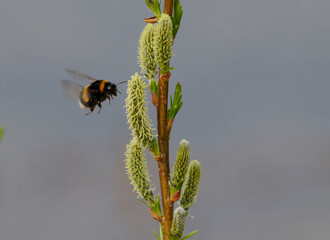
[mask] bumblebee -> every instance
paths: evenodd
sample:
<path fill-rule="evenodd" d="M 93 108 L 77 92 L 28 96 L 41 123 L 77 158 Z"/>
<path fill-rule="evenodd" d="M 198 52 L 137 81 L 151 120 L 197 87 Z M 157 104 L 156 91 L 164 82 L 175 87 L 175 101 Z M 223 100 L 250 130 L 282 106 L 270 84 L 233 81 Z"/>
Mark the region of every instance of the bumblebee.
<path fill-rule="evenodd" d="M 98 80 L 90 76 L 89 75 L 73 69 L 66 69 L 67 72 L 74 77 L 89 81 L 91 82 L 88 86 L 83 86 L 70 80 L 61 80 L 63 91 L 70 97 L 78 101 L 80 107 L 84 109 L 89 107 L 90 111 L 84 115 L 88 115 L 93 112 L 96 105 L 100 108 L 98 112 L 99 114 L 102 108 L 101 103 L 107 99 L 109 100 L 109 104 L 111 104 L 111 99 L 114 99 L 114 96 L 117 96 L 117 92 L 122 93 L 117 89 L 117 85 L 127 82 L 125 81 L 115 84 L 109 81 L 105 80 Z"/>

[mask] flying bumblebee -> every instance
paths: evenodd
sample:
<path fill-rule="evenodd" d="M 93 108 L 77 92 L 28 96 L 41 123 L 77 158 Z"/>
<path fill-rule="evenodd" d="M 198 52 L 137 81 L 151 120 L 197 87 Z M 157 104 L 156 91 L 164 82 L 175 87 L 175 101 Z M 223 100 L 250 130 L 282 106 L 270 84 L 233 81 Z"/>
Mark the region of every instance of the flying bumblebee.
<path fill-rule="evenodd" d="M 91 82 L 88 86 L 83 86 L 79 84 L 69 80 L 61 80 L 63 91 L 70 97 L 78 101 L 80 107 L 84 109 L 89 107 L 90 111 L 84 115 L 88 115 L 93 112 L 96 105 L 99 107 L 99 114 L 102 108 L 101 102 L 107 99 L 109 100 L 109 104 L 111 104 L 111 98 L 113 99 L 117 94 L 117 92 L 122 93 L 117 89 L 117 85 L 127 82 L 128 81 L 124 81 L 116 84 L 110 82 L 106 80 L 98 80 L 86 74 L 73 69 L 65 69 L 69 74 L 76 78 L 82 79 Z"/>

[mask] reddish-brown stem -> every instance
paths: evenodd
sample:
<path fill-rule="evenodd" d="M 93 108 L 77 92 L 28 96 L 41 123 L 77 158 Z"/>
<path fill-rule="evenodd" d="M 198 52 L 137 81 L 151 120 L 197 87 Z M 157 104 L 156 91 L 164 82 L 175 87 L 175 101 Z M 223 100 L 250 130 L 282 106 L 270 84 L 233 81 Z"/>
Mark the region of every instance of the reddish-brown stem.
<path fill-rule="evenodd" d="M 173 204 L 171 200 L 171 196 L 169 184 L 170 178 L 169 153 L 169 134 L 167 117 L 168 101 L 168 89 L 170 74 L 170 72 L 162 74 L 160 69 L 159 78 L 158 87 L 159 85 L 158 94 L 157 119 L 158 140 L 159 148 L 162 157 L 158 162 L 159 174 L 162 197 L 163 217 L 162 221 L 161 221 L 163 233 L 163 240 L 169 240 L 171 234 L 171 230 L 173 214 Z M 164 12 L 170 16 L 172 16 L 173 0 L 165 0 L 164 7 Z"/>
<path fill-rule="evenodd" d="M 173 2 L 173 0 L 165 0 L 164 7 L 164 13 L 169 14 L 167 15 L 172 16 Z"/>
<path fill-rule="evenodd" d="M 160 184 L 161 188 L 162 198 L 163 214 L 164 218 L 162 222 L 162 226 L 164 234 L 164 239 L 167 240 L 169 235 L 171 237 L 171 229 L 173 214 L 173 205 L 171 202 L 170 190 L 169 185 L 170 178 L 169 157 L 169 133 L 167 127 L 167 113 L 168 91 L 168 83 L 170 74 L 169 72 L 165 74 L 159 74 L 159 88 L 157 114 L 158 141 L 160 151 L 162 158 L 158 161 Z"/>

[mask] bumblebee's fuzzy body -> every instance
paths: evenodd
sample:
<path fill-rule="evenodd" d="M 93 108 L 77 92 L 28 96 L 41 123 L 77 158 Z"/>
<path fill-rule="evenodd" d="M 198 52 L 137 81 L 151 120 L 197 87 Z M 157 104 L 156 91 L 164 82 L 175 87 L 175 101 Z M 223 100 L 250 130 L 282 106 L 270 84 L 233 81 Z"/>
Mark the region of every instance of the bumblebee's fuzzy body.
<path fill-rule="evenodd" d="M 93 78 L 86 74 L 81 73 L 75 70 L 67 69 L 67 72 L 73 75 L 73 76 L 85 79 L 93 82 L 85 87 L 69 80 L 62 80 L 62 85 L 64 90 L 67 94 L 75 99 L 77 99 L 81 108 L 89 108 L 91 112 L 84 114 L 87 115 L 93 112 L 96 105 L 101 109 L 97 113 L 100 113 L 102 107 L 101 103 L 107 99 L 109 100 L 109 105 L 111 102 L 111 98 L 113 99 L 114 96 L 117 96 L 117 92 L 121 93 L 117 89 L 117 85 L 121 83 L 115 84 L 110 82 L 106 80 L 97 80 Z M 125 81 L 120 83 L 127 82 Z"/>
<path fill-rule="evenodd" d="M 109 82 L 105 80 L 97 80 L 83 88 L 80 94 L 79 99 L 80 106 L 83 108 L 90 108 L 90 114 L 94 109 L 97 104 L 100 108 L 101 111 L 101 104 L 104 100 L 109 99 L 109 105 L 111 101 L 110 97 L 113 98 L 113 96 L 117 96 L 117 89 L 116 85 Z"/>

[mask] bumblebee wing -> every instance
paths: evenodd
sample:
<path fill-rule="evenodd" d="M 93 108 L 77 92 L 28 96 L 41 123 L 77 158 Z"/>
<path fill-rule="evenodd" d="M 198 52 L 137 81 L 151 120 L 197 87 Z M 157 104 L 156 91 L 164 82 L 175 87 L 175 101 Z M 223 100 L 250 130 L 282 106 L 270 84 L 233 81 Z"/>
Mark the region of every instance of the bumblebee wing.
<path fill-rule="evenodd" d="M 74 100 L 78 100 L 79 101 L 80 94 L 84 87 L 84 86 L 81 85 L 69 80 L 61 80 L 62 89 L 66 97 L 68 97 Z"/>
<path fill-rule="evenodd" d="M 75 78 L 81 79 L 82 80 L 95 81 L 96 81 L 96 79 L 92 77 L 87 74 L 82 72 L 75 68 L 67 68 L 66 70 L 69 74 Z"/>

